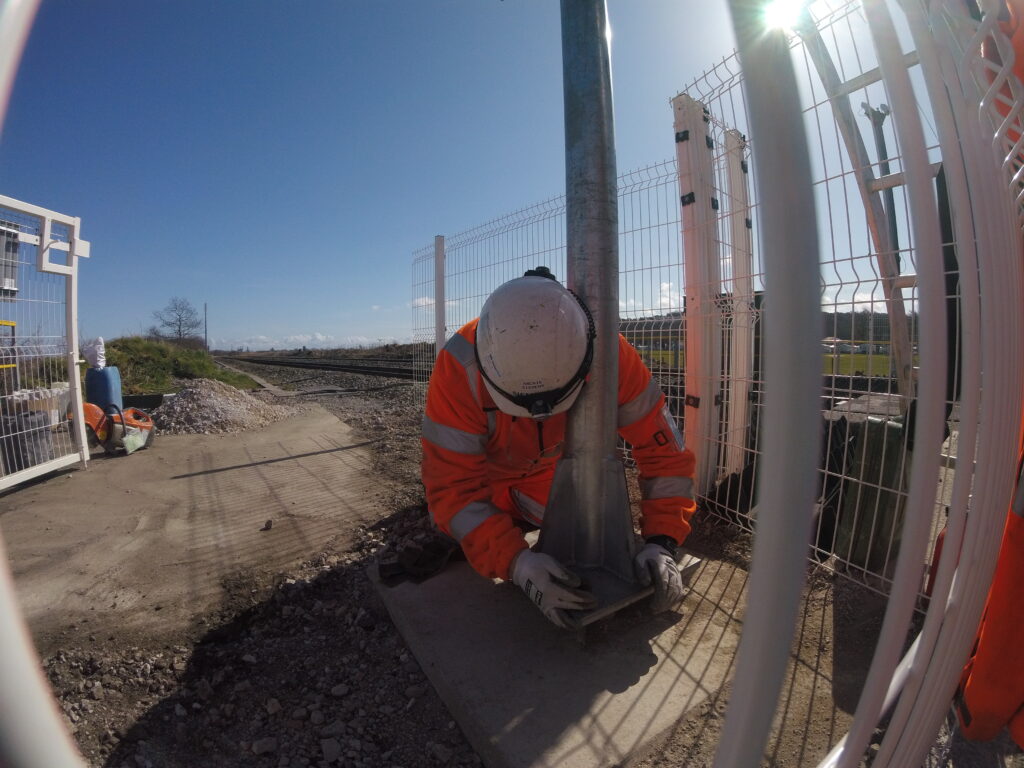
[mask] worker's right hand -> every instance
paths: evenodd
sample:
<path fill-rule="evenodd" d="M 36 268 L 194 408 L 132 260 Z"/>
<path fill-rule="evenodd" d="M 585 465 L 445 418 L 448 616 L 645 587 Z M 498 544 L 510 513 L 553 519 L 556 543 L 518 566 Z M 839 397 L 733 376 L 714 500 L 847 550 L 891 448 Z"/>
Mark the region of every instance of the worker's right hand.
<path fill-rule="evenodd" d="M 573 625 L 566 614 L 565 610 L 583 610 L 596 607 L 596 600 L 591 593 L 578 589 L 581 583 L 580 577 L 569 571 L 551 556 L 524 548 L 516 557 L 511 568 L 512 582 L 519 586 L 548 619 L 561 628 L 570 629 Z"/>

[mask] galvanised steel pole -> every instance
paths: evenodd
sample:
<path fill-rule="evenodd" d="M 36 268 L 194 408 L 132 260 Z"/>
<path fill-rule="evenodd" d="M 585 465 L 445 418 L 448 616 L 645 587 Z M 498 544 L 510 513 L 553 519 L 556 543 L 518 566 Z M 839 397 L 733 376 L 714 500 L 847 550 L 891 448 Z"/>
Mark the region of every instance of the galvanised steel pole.
<path fill-rule="evenodd" d="M 604 490 L 603 459 L 615 456 L 615 433 L 618 380 L 618 229 L 617 188 L 610 62 L 610 33 L 604 0 L 561 0 L 565 129 L 567 256 L 567 283 L 591 309 L 597 333 L 593 362 L 588 381 L 569 416 L 566 451 L 579 462 L 577 495 L 584 515 L 597 513 L 603 506 L 602 495 Z M 598 520 L 588 520 L 588 553 L 600 558 L 600 525 Z"/>
<path fill-rule="evenodd" d="M 622 466 L 616 454 L 616 429 L 618 382 L 618 235 L 617 190 L 610 61 L 610 33 L 604 0 L 561 0 L 565 128 L 567 259 L 567 283 L 591 309 L 596 329 L 594 356 L 587 384 L 569 414 L 565 452 L 554 481 L 540 542 L 541 548 L 582 572 L 602 607 L 612 605 L 636 590 L 632 567 L 633 534 Z"/>

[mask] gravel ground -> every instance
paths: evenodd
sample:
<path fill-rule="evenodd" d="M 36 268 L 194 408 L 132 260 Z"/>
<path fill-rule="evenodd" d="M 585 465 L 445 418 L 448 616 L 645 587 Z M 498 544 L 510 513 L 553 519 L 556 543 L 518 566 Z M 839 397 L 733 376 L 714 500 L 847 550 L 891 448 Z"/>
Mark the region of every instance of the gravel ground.
<path fill-rule="evenodd" d="M 66 719 L 91 767 L 128 768 L 277 766 L 377 768 L 426 768 L 482 765 L 428 682 L 380 605 L 364 570 L 385 545 L 395 549 L 431 538 L 419 479 L 421 391 L 377 377 L 252 365 L 252 371 L 286 389 L 343 388 L 346 394 L 295 396 L 282 409 L 257 396 L 228 394 L 218 407 L 226 422 L 201 414 L 202 399 L 180 401 L 191 408 L 166 416 L 171 429 L 255 427 L 262 420 L 314 400 L 354 427 L 359 438 L 376 440 L 373 459 L 384 492 L 380 521 L 340 539 L 334 550 L 311 554 L 308 562 L 286 574 L 241 574 L 228 585 L 234 597 L 227 609 L 207 621 L 214 629 L 200 638 L 168 636 L 160 646 L 69 644 L 43 661 Z M 641 759 L 640 766 L 710 765 L 727 693 L 723 692 L 679 728 L 658 752 Z M 869 659 L 883 604 L 871 601 L 842 579 L 812 579 L 807 606 L 836 602 L 838 609 L 860 611 L 852 638 Z M 806 756 L 824 751 L 837 735 L 828 728 L 787 728 L 770 751 L 772 766 L 816 765 Z M 687 544 L 698 553 L 746 566 L 750 538 L 729 533 L 722 525 L 700 518 Z M 928 763 L 933 766 L 1020 766 L 1020 756 L 1003 758 L 1014 749 L 1006 744 L 981 756 L 949 741 L 950 759 Z M 218 387 L 199 384 L 219 401 Z M 822 656 L 816 641 L 807 654 Z M 827 643 L 852 640 L 827 637 Z"/>
<path fill-rule="evenodd" d="M 342 539 L 335 550 L 310 554 L 311 560 L 287 574 L 238 574 L 230 607 L 208 621 L 215 629 L 200 638 L 168 637 L 157 647 L 123 646 L 117 642 L 70 644 L 44 659 L 44 666 L 67 722 L 90 766 L 157 768 L 185 766 L 330 766 L 415 768 L 482 765 L 428 683 L 378 601 L 364 571 L 385 541 L 398 546 L 430 538 L 418 475 L 421 399 L 410 385 L 394 386 L 394 380 L 343 374 L 321 374 L 259 366 L 254 369 L 283 388 L 338 387 L 355 391 L 344 395 L 297 396 L 278 406 L 271 396 L 242 393 L 214 381 L 198 381 L 154 414 L 162 431 L 219 433 L 255 428 L 292 413 L 306 402 L 317 402 L 353 426 L 359 438 L 375 439 L 374 461 L 384 490 L 381 520 Z"/>
<path fill-rule="evenodd" d="M 177 395 L 153 411 L 152 415 L 159 432 L 170 434 L 219 434 L 259 428 L 292 414 L 295 409 L 268 401 L 265 396 L 250 394 L 219 381 L 207 379 L 198 379 L 184 386 Z"/>

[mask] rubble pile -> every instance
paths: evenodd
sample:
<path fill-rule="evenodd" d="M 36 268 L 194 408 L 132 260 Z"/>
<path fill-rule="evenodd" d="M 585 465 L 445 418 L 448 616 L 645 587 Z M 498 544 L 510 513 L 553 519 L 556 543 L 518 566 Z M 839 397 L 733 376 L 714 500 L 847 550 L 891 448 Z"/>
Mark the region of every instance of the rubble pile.
<path fill-rule="evenodd" d="M 187 385 L 172 399 L 155 410 L 152 415 L 159 431 L 166 434 L 215 434 L 232 433 L 262 427 L 294 414 L 294 410 L 288 406 L 272 404 L 224 383 L 209 379 L 197 379 Z"/>

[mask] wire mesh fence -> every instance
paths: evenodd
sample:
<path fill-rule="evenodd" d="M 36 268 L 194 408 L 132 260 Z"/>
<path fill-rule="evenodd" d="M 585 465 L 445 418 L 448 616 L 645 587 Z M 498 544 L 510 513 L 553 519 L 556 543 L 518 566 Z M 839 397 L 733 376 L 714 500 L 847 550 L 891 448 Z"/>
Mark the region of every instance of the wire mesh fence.
<path fill-rule="evenodd" d="M 957 244 L 950 221 L 941 155 L 928 99 L 907 29 L 899 30 L 904 60 L 910 71 L 915 100 L 893 103 L 881 78 L 867 23 L 857 2 L 816 2 L 791 39 L 811 153 L 819 230 L 821 301 L 820 485 L 810 546 L 813 559 L 880 593 L 890 588 L 901 536 L 913 442 L 915 371 L 920 364 L 916 251 L 904 175 L 903 155 L 889 116 L 900 110 L 916 110 L 922 118 L 942 231 L 948 324 L 946 439 L 934 506 L 930 554 L 943 528 L 956 468 L 959 351 Z M 760 149 L 748 126 L 740 63 L 734 54 L 711 67 L 674 99 L 675 126 L 666 111 L 666 150 L 675 138 L 676 157 L 618 177 L 620 330 L 638 351 L 661 385 L 699 461 L 697 485 L 703 513 L 748 530 L 755 528 L 760 445 L 759 416 L 765 399 L 761 339 L 764 308 L 770 304 L 760 253 L 757 189 L 771 190 L 771 180 L 756 180 L 750 154 Z M 565 278 L 565 200 L 557 196 L 444 240 L 444 299 L 447 336 L 475 317 L 493 288 L 543 263 Z M 413 328 L 415 341 L 423 342 L 422 381 L 435 354 L 435 251 L 431 246 L 413 254 Z M 930 561 L 920 563 L 922 597 L 926 591 Z"/>
<path fill-rule="evenodd" d="M 74 270 L 73 224 L 39 214 L 37 208 L 19 206 L 16 201 L 0 199 L 0 489 L 44 471 L 81 459 L 84 453 L 69 414 L 82 413 L 77 371 L 73 366 L 77 336 L 69 326 L 69 299 L 76 287 L 69 271 Z M 45 260 L 39 249 L 46 247 Z"/>

